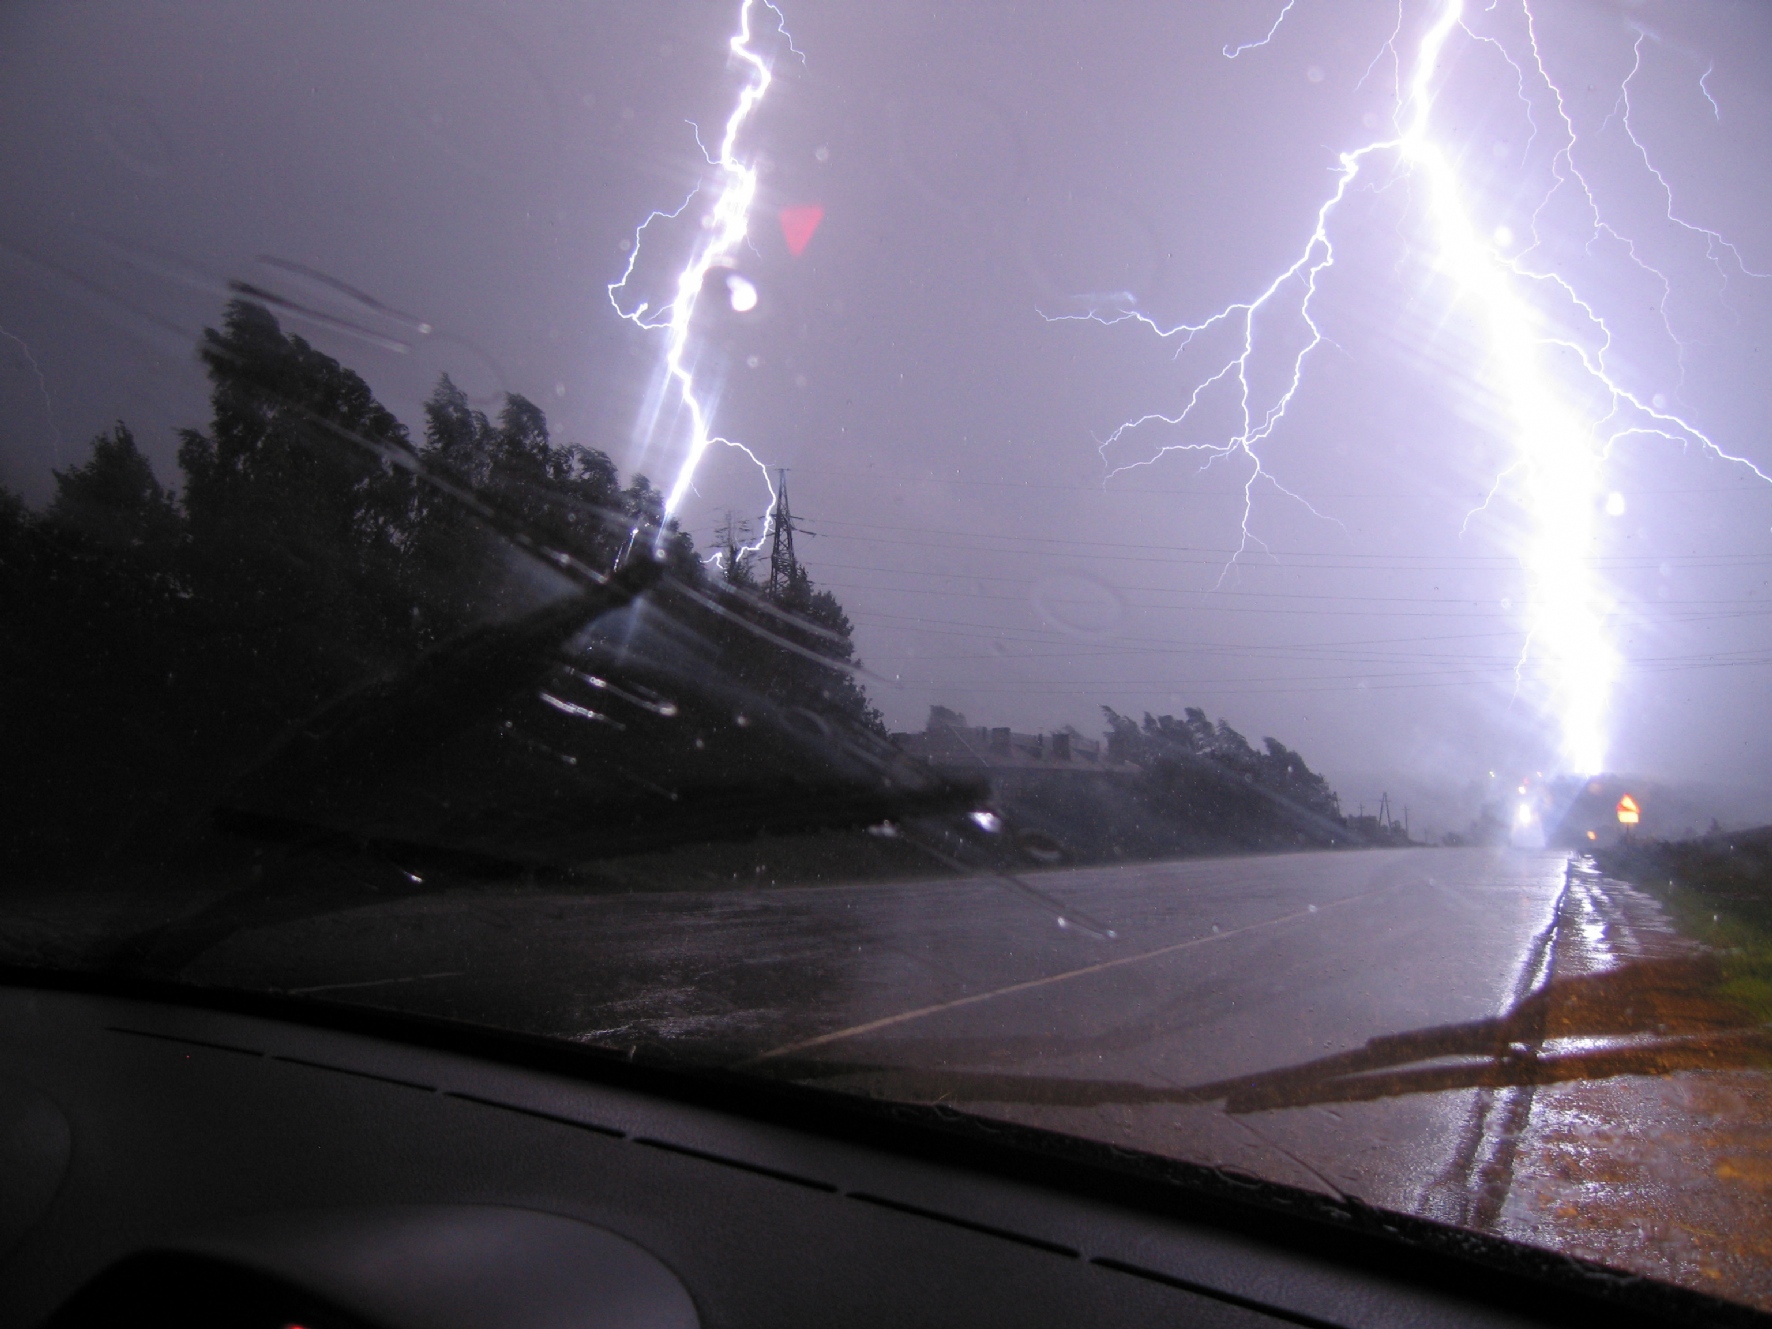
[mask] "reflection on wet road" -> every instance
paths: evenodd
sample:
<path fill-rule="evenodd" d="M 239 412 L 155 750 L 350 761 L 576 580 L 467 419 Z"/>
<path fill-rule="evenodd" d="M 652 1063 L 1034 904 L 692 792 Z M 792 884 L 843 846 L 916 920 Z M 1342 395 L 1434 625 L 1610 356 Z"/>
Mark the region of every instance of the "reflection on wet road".
<path fill-rule="evenodd" d="M 864 1091 L 954 1104 L 1406 1209 L 1437 1211 L 1436 1191 L 1463 1186 L 1457 1163 L 1475 1091 L 1448 1092 L 1234 1117 L 1215 1102 L 1006 1103 L 966 1091 L 968 1076 L 1104 1080 L 1170 1090 L 1280 1068 L 1358 1047 L 1377 1036 L 1499 1015 L 1528 984 L 1565 880 L 1564 854 L 1477 850 L 1402 850 L 1251 857 L 1057 871 L 1039 876 L 1040 889 L 1114 928 L 1113 942 L 1066 931 L 1025 897 L 988 879 L 871 885 L 590 896 L 531 892 L 415 899 L 240 935 L 195 964 L 191 978 L 334 990 L 339 998 L 410 1007 L 619 1047 L 651 1048 Z M 410 983 L 366 985 L 394 974 L 438 975 Z"/>
<path fill-rule="evenodd" d="M 419 1011 L 913 1101 L 940 1102 L 1514 1236 L 1759 1304 L 1772 1169 L 1772 1096 L 1764 1071 L 1767 1035 L 1705 995 L 1715 959 L 1674 935 L 1654 900 L 1554 851 L 1406 849 L 1183 861 L 1040 873 L 1036 884 L 1062 908 L 1098 918 L 1117 935 L 1111 942 L 1066 928 L 1025 894 L 990 879 L 596 894 L 537 887 L 415 896 L 239 932 L 197 960 L 183 976 Z"/>

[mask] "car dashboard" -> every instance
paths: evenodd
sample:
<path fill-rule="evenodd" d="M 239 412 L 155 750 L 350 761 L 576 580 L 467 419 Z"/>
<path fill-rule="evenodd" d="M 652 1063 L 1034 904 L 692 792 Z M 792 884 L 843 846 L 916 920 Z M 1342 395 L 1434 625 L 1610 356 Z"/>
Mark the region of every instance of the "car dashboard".
<path fill-rule="evenodd" d="M 1251 1205 L 1120 1183 L 1032 1152 L 989 1125 L 945 1132 L 915 1112 L 747 1087 L 733 1077 L 686 1075 L 440 1023 L 307 1003 L 19 980 L 0 989 L 0 1262 L 0 1324 L 17 1325 L 439 1326 L 1062 1325 L 1104 1324 L 1418 1326 L 1697 1319 L 1736 1308 L 1691 1299 L 1643 1307 L 1615 1299 L 1634 1280 L 1601 1278 L 1588 1290 L 1504 1274 L 1452 1255 L 1354 1236 Z"/>

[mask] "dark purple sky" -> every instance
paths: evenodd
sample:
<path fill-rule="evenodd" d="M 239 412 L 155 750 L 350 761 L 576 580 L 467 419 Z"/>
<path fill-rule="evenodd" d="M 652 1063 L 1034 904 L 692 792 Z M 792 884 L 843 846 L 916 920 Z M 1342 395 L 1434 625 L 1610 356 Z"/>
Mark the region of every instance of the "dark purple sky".
<path fill-rule="evenodd" d="M 746 142 L 764 169 L 745 272 L 762 296 L 748 317 L 710 308 L 697 340 L 721 431 L 786 467 L 812 573 L 844 600 L 888 721 L 910 728 L 938 701 L 985 723 L 1098 731 L 1100 703 L 1136 713 L 1200 705 L 1256 737 L 1272 732 L 1327 770 L 1350 803 L 1401 790 L 1459 824 L 1488 780 L 1549 761 L 1551 728 L 1510 683 L 1520 640 L 1519 514 L 1506 497 L 1460 530 L 1507 457 L 1507 433 L 1478 383 L 1479 340 L 1422 263 L 1420 191 L 1376 168 L 1335 218 L 1336 259 L 1315 306 L 1324 335 L 1286 419 L 1262 449 L 1267 468 L 1322 515 L 1261 486 L 1249 521 L 1260 547 L 1223 573 L 1239 541 L 1246 463 L 1173 456 L 1109 480 L 1097 443 L 1124 419 L 1184 402 L 1193 363 L 1141 328 L 1047 321 L 1123 291 L 1160 322 L 1192 321 L 1258 292 L 1301 251 L 1341 153 L 1381 135 L 1392 105 L 1392 5 L 1300 0 L 1269 44 L 1227 60 L 1223 48 L 1267 33 L 1280 3 L 792 5 L 786 15 L 805 64 L 787 58 Z M 687 120 L 714 132 L 740 84 L 724 59 L 737 3 L 721 3 L 63 3 L 14 1 L 0 10 L 0 482 L 36 500 L 111 419 L 127 419 L 170 480 L 175 428 L 203 423 L 205 386 L 190 348 L 238 278 L 367 328 L 291 319 L 288 325 L 360 371 L 407 422 L 443 370 L 489 404 L 506 389 L 541 401 L 557 431 L 668 481 L 676 465 L 664 443 L 642 458 L 634 426 L 656 374 L 659 342 L 618 319 L 605 294 L 636 223 L 708 174 Z M 1671 285 L 1630 264 L 1617 236 L 1583 231 L 1566 190 L 1541 216 L 1547 260 L 1591 297 L 1614 329 L 1614 372 L 1770 471 L 1772 287 L 1772 252 L 1772 12 L 1760 5 L 1564 3 L 1535 7 L 1540 47 L 1580 137 L 1574 156 L 1612 224 Z M 1628 664 L 1615 692 L 1610 766 L 1663 779 L 1746 784 L 1772 799 L 1772 489 L 1690 447 L 1637 438 L 1614 448 L 1607 483 L 1625 499 L 1593 549 L 1618 600 L 1611 631 Z M 1525 233 L 1562 160 L 1553 101 L 1480 37 L 1520 44 L 1519 8 L 1505 0 L 1448 47 L 1443 133 L 1485 222 Z M 710 459 L 683 517 L 705 545 L 725 509 L 761 510 L 756 475 L 731 455 Z M 1676 224 L 1615 111 L 1640 49 L 1629 123 L 1675 192 L 1677 216 L 1728 236 L 1742 261 Z M 801 258 L 787 253 L 777 211 L 815 202 L 827 215 Z M 1398 47 L 1406 58 L 1434 0 L 1405 0 Z M 1123 464 L 1174 440 L 1153 431 L 1109 454 Z M 364 292 L 409 320 L 361 305 L 290 264 Z"/>

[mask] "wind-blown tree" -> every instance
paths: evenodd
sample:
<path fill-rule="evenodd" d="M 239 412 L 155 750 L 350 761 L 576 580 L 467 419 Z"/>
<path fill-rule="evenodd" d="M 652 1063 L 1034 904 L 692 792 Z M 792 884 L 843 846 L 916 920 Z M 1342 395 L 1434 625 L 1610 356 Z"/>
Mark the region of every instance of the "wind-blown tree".
<path fill-rule="evenodd" d="M 177 459 L 184 474 L 183 506 L 188 530 L 186 569 L 193 597 L 205 608 L 223 653 L 252 660 L 257 710 L 286 723 L 354 679 L 409 658 L 415 645 L 405 543 L 416 504 L 415 481 L 396 461 L 412 452 L 405 427 L 374 398 L 365 380 L 296 336 L 285 335 L 264 307 L 237 299 L 228 307 L 222 330 L 207 329 L 199 350 L 212 382 L 209 431 L 183 430 Z"/>
<path fill-rule="evenodd" d="M 1339 799 L 1322 776 L 1310 770 L 1300 755 L 1272 737 L 1264 738 L 1264 750 L 1257 751 L 1244 736 L 1221 719 L 1215 726 L 1199 708 L 1186 708 L 1183 717 L 1144 715 L 1142 724 L 1105 706 L 1108 751 L 1112 759 L 1140 764 L 1153 781 L 1173 786 L 1205 772 L 1258 789 L 1304 817 L 1340 823 Z"/>
<path fill-rule="evenodd" d="M 113 549 L 147 550 L 163 556 L 176 544 L 182 532 L 182 520 L 174 495 L 160 484 L 148 461 L 140 454 L 131 431 L 120 421 L 109 432 L 98 435 L 92 442 L 92 455 L 84 466 L 54 473 L 57 491 L 45 515 L 51 523 Z"/>
<path fill-rule="evenodd" d="M 796 565 L 779 589 L 760 598 L 780 612 L 772 615 L 739 601 L 744 621 L 789 644 L 787 649 L 766 637 L 728 631 L 728 650 L 734 655 L 739 680 L 774 699 L 884 734 L 883 720 L 852 671 L 857 664 L 853 640 L 853 625 L 831 591 L 818 589 L 804 568 Z"/>
<path fill-rule="evenodd" d="M 628 529 L 627 544 L 642 539 L 656 543 L 655 551 L 671 569 L 681 577 L 694 581 L 699 581 L 705 569 L 696 553 L 692 538 L 679 529 L 675 520 L 664 516 L 666 497 L 643 473 L 636 473 L 620 496 L 619 511 Z"/>
<path fill-rule="evenodd" d="M 596 449 L 553 441 L 542 409 L 512 393 L 491 420 L 445 375 L 425 406 L 424 438 L 417 447 L 360 376 L 283 329 L 263 306 L 235 300 L 198 348 L 211 382 L 211 422 L 180 434 L 181 493 L 163 485 L 123 424 L 96 438 L 86 463 L 55 474 L 55 496 L 41 515 L 0 491 L 0 662 L 10 683 L 0 701 L 15 782 L 28 785 L 12 805 L 16 833 L 0 855 L 72 871 L 106 848 L 94 822 L 118 830 L 205 805 L 246 764 L 329 699 L 366 680 L 399 673 L 428 649 L 477 624 L 518 614 L 563 589 L 546 560 L 518 552 L 512 534 L 606 571 L 638 547 L 656 549 L 677 575 L 666 650 L 684 642 L 713 657 L 730 678 L 783 704 L 868 723 L 878 720 L 851 674 L 850 624 L 834 598 L 801 575 L 776 603 L 724 589 L 704 572 L 689 538 L 664 517 L 664 496 L 640 474 L 623 486 L 611 458 Z"/>
<path fill-rule="evenodd" d="M 623 537 L 609 516 L 619 508 L 620 488 L 616 468 L 605 454 L 575 445 L 559 446 L 552 443 L 544 413 L 527 398 L 509 394 L 496 424 L 472 405 L 464 392 L 445 373 L 424 407 L 426 426 L 421 456 L 438 474 L 492 502 L 551 545 L 570 550 L 595 567 L 613 563 Z M 428 581 L 421 591 L 429 617 L 422 623 L 427 644 L 472 622 L 513 608 L 512 601 L 545 592 L 535 576 L 525 576 L 507 541 L 450 493 L 421 484 L 408 549 L 413 567 Z"/>
<path fill-rule="evenodd" d="M 0 673 L 0 732 L 6 735 L 8 835 L 0 840 L 0 857 L 35 864 L 83 863 L 101 846 L 92 831 L 95 810 L 106 834 L 121 834 L 165 816 L 181 769 L 194 757 L 191 728 L 174 720 L 176 691 L 191 681 L 190 661 L 200 648 L 178 564 L 182 548 L 182 518 L 126 428 L 120 426 L 95 438 L 90 461 L 55 474 L 56 493 L 44 514 L 34 514 L 11 495 L 0 495 Z"/>
<path fill-rule="evenodd" d="M 531 534 L 597 568 L 608 569 L 636 538 L 654 539 L 662 528 L 664 559 L 682 576 L 700 572 L 691 541 L 663 516 L 664 498 L 643 475 L 635 475 L 624 489 L 613 461 L 600 450 L 552 441 L 544 411 L 524 396 L 507 394 L 496 424 L 477 408 L 446 373 L 424 405 L 426 425 L 419 456 L 437 474 L 495 506 Z M 509 611 L 545 589 L 505 539 L 451 493 L 421 483 L 408 547 L 432 616 L 427 642 L 486 616 Z"/>
<path fill-rule="evenodd" d="M 818 589 L 804 566 L 794 561 L 769 587 L 759 584 L 757 551 L 747 545 L 750 526 L 729 513 L 716 533 L 717 553 L 702 580 L 727 611 L 702 625 L 718 647 L 733 680 L 777 702 L 865 728 L 884 736 L 884 724 L 857 679 L 852 624 L 832 592 Z"/>

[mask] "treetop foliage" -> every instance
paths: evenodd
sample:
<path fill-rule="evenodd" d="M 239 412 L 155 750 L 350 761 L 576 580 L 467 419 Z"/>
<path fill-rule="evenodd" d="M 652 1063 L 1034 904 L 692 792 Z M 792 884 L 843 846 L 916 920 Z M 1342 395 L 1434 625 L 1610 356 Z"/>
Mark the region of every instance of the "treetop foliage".
<path fill-rule="evenodd" d="M 1202 762 L 1209 763 L 1224 774 L 1264 790 L 1309 813 L 1336 820 L 1340 818 L 1339 799 L 1322 776 L 1310 770 L 1300 755 L 1272 737 L 1264 738 L 1262 751 L 1254 748 L 1244 736 L 1222 719 L 1214 725 L 1200 708 L 1186 708 L 1182 717 L 1144 715 L 1142 724 L 1103 705 L 1109 752 L 1112 759 L 1137 763 L 1161 778 L 1199 769 Z"/>
<path fill-rule="evenodd" d="M 123 422 L 96 438 L 86 462 L 55 474 L 55 495 L 41 514 L 0 492 L 0 587 L 10 627 L 0 655 L 13 682 L 4 704 L 15 769 L 45 773 L 32 795 L 40 852 L 81 854 L 91 801 L 108 802 L 125 822 L 202 800 L 280 734 L 348 687 L 407 668 L 423 653 L 479 624 L 511 619 L 571 589 L 558 570 L 524 547 L 563 551 L 583 566 L 609 571 L 630 547 L 656 548 L 684 591 L 671 603 L 682 633 L 727 676 L 775 702 L 878 729 L 878 717 L 854 676 L 851 626 L 839 603 L 799 570 L 783 595 L 727 587 L 705 572 L 689 537 L 663 518 L 663 496 L 642 474 L 623 479 L 604 451 L 554 440 L 541 407 L 513 393 L 490 418 L 445 374 L 424 405 L 423 436 L 416 442 L 358 374 L 281 327 L 264 306 L 236 299 L 197 349 L 212 384 L 208 425 L 179 433 L 179 488 L 163 485 Z"/>

